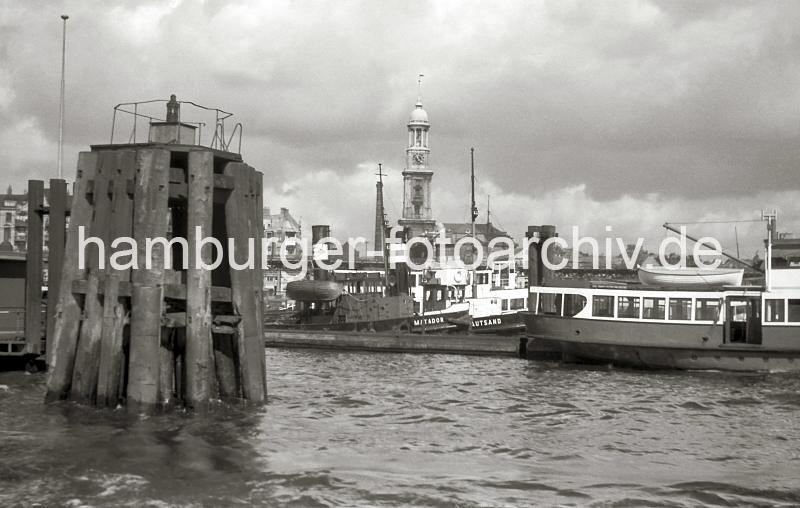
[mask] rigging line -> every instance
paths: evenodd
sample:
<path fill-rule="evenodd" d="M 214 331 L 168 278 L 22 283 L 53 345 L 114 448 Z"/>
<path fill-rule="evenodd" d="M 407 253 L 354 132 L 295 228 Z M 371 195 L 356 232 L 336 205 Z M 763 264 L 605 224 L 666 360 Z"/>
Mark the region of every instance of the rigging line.
<path fill-rule="evenodd" d="M 751 223 L 762 222 L 762 219 L 753 219 L 749 220 L 735 220 L 713 221 L 704 221 L 682 222 L 669 222 L 669 224 L 685 225 L 694 224 L 717 224 L 740 223 Z"/>

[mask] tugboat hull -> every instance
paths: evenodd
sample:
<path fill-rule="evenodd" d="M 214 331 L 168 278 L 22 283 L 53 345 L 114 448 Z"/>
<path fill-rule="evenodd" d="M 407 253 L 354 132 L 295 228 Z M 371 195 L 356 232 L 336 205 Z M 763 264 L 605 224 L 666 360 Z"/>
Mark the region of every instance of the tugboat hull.
<path fill-rule="evenodd" d="M 398 317 L 394 318 L 371 321 L 356 321 L 337 323 L 332 322 L 318 323 L 269 324 L 265 324 L 265 330 L 306 330 L 329 331 L 356 332 L 406 332 L 411 330 L 411 317 Z"/>
<path fill-rule="evenodd" d="M 482 317 L 472 317 L 469 329 L 470 333 L 485 334 L 511 334 L 524 331 L 525 325 L 519 313 L 512 313 Z"/>
<path fill-rule="evenodd" d="M 468 313 L 466 309 L 460 311 L 433 313 L 421 316 L 417 315 L 411 320 L 411 331 L 414 333 L 427 333 L 440 331 L 451 330 L 458 328 L 456 322 L 468 317 Z"/>

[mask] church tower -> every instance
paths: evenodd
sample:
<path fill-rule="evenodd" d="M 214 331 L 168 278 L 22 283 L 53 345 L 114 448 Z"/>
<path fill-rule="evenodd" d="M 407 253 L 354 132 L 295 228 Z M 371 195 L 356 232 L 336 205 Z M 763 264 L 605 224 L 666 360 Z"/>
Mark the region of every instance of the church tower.
<path fill-rule="evenodd" d="M 433 173 L 429 165 L 429 130 L 430 126 L 427 114 L 419 97 L 414 109 L 410 115 L 408 125 L 408 144 L 406 150 L 406 166 L 403 172 L 404 186 L 402 218 L 398 221 L 399 225 L 407 227 L 411 237 L 420 236 L 426 232 L 435 230 L 435 221 L 432 215 L 431 204 L 431 184 Z"/>

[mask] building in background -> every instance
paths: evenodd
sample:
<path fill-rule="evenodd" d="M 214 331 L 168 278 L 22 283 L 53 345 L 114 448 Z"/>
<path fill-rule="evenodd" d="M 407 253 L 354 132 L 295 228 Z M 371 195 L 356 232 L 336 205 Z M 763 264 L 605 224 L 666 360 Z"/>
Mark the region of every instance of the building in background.
<path fill-rule="evenodd" d="M 27 191 L 16 195 L 10 185 L 4 194 L 0 195 L 0 251 L 26 252 L 28 235 L 28 216 L 29 212 Z M 44 274 L 44 283 L 47 284 L 47 268 L 49 233 L 49 215 L 44 215 L 43 244 L 43 253 L 45 265 Z M 44 193 L 44 206 L 49 207 L 49 189 L 45 188 Z M 67 195 L 67 202 L 71 200 L 71 195 Z"/>
<path fill-rule="evenodd" d="M 474 224 L 474 231 L 472 231 L 473 224 L 469 223 L 442 223 L 444 234 L 447 239 L 446 257 L 450 258 L 455 257 L 454 246 L 460 240 L 467 237 L 474 237 L 480 244 L 482 248 L 484 257 L 494 250 L 505 250 L 509 248 L 508 244 L 501 243 L 496 245 L 494 249 L 489 249 L 489 245 L 491 241 L 497 238 L 506 238 L 511 239 L 510 235 L 505 231 L 498 228 L 491 223 L 480 224 L 478 223 Z M 466 263 L 471 264 L 476 254 L 471 245 L 468 244 L 461 248 L 460 259 Z"/>
<path fill-rule="evenodd" d="M 269 244 L 268 259 L 272 260 L 273 257 L 278 258 L 280 254 L 280 247 L 286 240 L 287 250 L 287 256 L 294 256 L 298 254 L 299 250 L 294 242 L 299 242 L 302 237 L 302 230 L 301 223 L 292 216 L 287 208 L 280 208 L 279 214 L 270 214 L 270 208 L 265 207 L 263 211 L 263 216 L 265 236 L 268 239 L 273 238 L 277 239 L 277 244 L 272 242 Z"/>
<path fill-rule="evenodd" d="M 16 238 L 15 234 L 16 224 L 16 217 L 17 203 L 15 199 L 12 199 L 12 190 L 10 186 L 7 192 L 0 201 L 0 250 L 5 251 L 12 251 L 17 250 L 15 247 Z"/>
<path fill-rule="evenodd" d="M 263 211 L 264 233 L 266 239 L 277 239 L 268 244 L 267 259 L 270 267 L 264 271 L 264 287 L 265 293 L 268 297 L 273 296 L 282 297 L 285 293 L 287 282 L 296 274 L 284 267 L 280 257 L 280 249 L 282 244 L 286 243 L 286 259 L 296 263 L 303 254 L 299 245 L 302 238 L 302 224 L 292 216 L 287 208 L 280 208 L 280 212 L 272 215 L 269 208 L 265 207 Z"/>

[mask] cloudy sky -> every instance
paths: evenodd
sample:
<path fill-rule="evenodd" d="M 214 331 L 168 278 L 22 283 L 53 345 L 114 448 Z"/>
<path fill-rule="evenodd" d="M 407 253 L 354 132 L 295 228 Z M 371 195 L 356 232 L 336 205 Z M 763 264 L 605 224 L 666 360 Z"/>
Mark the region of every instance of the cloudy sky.
<path fill-rule="evenodd" d="M 401 208 L 406 122 L 417 96 L 416 75 L 424 74 L 422 97 L 430 117 L 435 216 L 442 221 L 468 221 L 469 147 L 475 146 L 480 218 L 486 217 L 486 195 L 491 195 L 493 221 L 518 237 L 528 224 L 580 225 L 587 233 L 602 234 L 605 225 L 624 238 L 663 239 L 662 222 L 755 219 L 763 208 L 778 208 L 781 230 L 800 231 L 800 2 L 682 1 L 504 1 L 302 2 L 260 1 L 56 2 L 31 0 L 0 2 L 0 151 L 4 158 L 2 186 L 22 187 L 26 178 L 49 178 L 56 172 L 62 12 L 68 14 L 65 169 L 71 179 L 79 151 L 109 141 L 112 107 L 119 102 L 177 97 L 231 111 L 244 127 L 242 150 L 245 160 L 265 173 L 265 204 L 275 209 L 285 206 L 306 225 L 328 222 L 336 235 L 371 235 L 374 218 L 374 174 L 378 162 L 385 164 L 388 217 L 395 222 Z M 764 235 L 762 224 L 738 225 L 743 254 L 751 255 Z M 691 226 L 696 234 L 713 234 L 735 251 L 733 226 Z M 130 125 L 118 124 L 120 138 L 130 135 Z"/>

